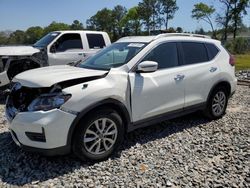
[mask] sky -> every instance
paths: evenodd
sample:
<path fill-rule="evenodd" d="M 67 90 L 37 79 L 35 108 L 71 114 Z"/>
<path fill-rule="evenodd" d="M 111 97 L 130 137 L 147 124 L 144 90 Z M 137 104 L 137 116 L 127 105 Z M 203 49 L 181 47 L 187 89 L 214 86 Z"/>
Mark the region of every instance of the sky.
<path fill-rule="evenodd" d="M 106 7 L 111 9 L 115 6 L 119 4 L 124 6 L 128 9 L 132 7 L 137 5 L 141 0 L 0 0 L 0 31 L 11 30 L 13 31 L 18 29 L 25 30 L 32 26 L 40 26 L 44 27 L 48 25 L 53 21 L 65 23 L 70 24 L 75 20 L 79 20 L 85 25 L 87 19 L 94 15 L 97 11 L 102 9 Z M 179 7 L 174 19 L 170 21 L 169 26 L 172 27 L 182 27 L 186 31 L 193 31 L 197 29 L 203 28 L 208 31 L 210 28 L 206 23 L 202 22 L 198 22 L 191 18 L 191 12 L 195 3 L 203 2 L 216 7 L 218 11 L 223 11 L 223 10 L 217 0 L 177 0 L 177 4 Z M 249 15 L 244 17 L 244 23 L 250 27 L 250 9 L 248 9 Z"/>

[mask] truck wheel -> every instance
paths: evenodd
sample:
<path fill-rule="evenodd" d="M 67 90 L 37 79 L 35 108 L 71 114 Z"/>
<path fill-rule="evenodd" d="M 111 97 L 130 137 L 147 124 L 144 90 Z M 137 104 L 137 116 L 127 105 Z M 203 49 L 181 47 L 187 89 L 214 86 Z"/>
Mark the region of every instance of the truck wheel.
<path fill-rule="evenodd" d="M 73 143 L 73 151 L 76 156 L 82 160 L 101 161 L 107 159 L 118 147 L 122 142 L 124 138 L 124 127 L 122 123 L 122 120 L 118 113 L 110 109 L 101 109 L 94 114 L 83 119 L 82 120 L 77 128 L 76 127 Z"/>
<path fill-rule="evenodd" d="M 228 101 L 228 95 L 226 91 L 226 88 L 222 87 L 218 87 L 216 88 L 215 88 L 208 100 L 207 102 L 207 106 L 204 112 L 204 113 L 208 118 L 213 120 L 221 118 L 225 113 L 227 107 Z"/>

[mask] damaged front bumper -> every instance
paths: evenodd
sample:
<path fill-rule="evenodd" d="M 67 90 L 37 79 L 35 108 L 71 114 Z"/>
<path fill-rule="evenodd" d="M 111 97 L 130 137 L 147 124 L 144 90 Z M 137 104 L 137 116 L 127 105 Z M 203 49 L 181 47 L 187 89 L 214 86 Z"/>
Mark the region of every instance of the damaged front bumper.
<path fill-rule="evenodd" d="M 13 139 L 16 144 L 26 150 L 32 152 L 36 152 L 41 153 L 45 155 L 59 155 L 66 154 L 70 152 L 70 147 L 67 143 L 68 133 L 71 125 L 76 117 L 77 116 L 63 111 L 59 109 L 55 109 L 47 112 L 42 111 L 34 112 L 25 112 L 17 113 L 15 117 L 11 120 L 12 117 L 9 117 L 7 111 L 6 113 L 9 123 L 9 128 Z"/>

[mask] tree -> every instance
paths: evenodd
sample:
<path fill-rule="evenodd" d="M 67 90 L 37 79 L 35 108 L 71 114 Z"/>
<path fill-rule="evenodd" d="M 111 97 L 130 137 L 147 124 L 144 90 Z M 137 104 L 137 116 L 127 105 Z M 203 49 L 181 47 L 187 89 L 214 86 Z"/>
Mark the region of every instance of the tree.
<path fill-rule="evenodd" d="M 87 21 L 87 28 L 90 29 L 90 28 L 101 31 L 112 32 L 112 25 L 113 19 L 112 14 L 112 10 L 105 8 L 99 11 L 93 16 L 89 19 Z"/>
<path fill-rule="evenodd" d="M 233 0 L 233 7 L 231 11 L 232 19 L 233 35 L 234 39 L 236 38 L 237 32 L 239 28 L 240 25 L 242 25 L 242 17 L 243 15 L 247 15 L 247 13 L 246 9 L 249 5 L 249 0 Z"/>
<path fill-rule="evenodd" d="M 64 30 L 70 30 L 70 26 L 69 25 L 64 23 L 60 23 L 53 21 L 50 25 L 44 28 L 44 34 L 46 34 L 53 31 Z"/>
<path fill-rule="evenodd" d="M 8 40 L 8 35 L 7 37 L 6 33 L 2 32 L 0 32 L 0 46 L 3 45 L 5 45 L 6 44 Z"/>
<path fill-rule="evenodd" d="M 7 43 L 10 44 L 24 44 L 26 40 L 26 35 L 24 31 L 20 30 L 16 30 L 15 32 L 11 33 L 8 39 Z"/>
<path fill-rule="evenodd" d="M 232 28 L 234 38 L 236 38 L 237 32 L 240 27 L 242 24 L 242 16 L 247 14 L 246 8 L 250 5 L 250 1 L 248 0 L 219 0 L 223 5 L 223 7 L 225 11 L 223 14 L 218 14 L 217 17 L 216 21 L 219 25 L 223 27 L 223 32 L 222 41 L 225 43 L 227 40 L 230 27 Z"/>
<path fill-rule="evenodd" d="M 112 11 L 112 17 L 113 23 L 112 21 L 113 25 L 112 29 L 113 31 L 113 40 L 117 40 L 122 34 L 122 22 L 121 22 L 123 18 L 126 14 L 127 13 L 127 9 L 124 7 L 120 5 L 116 5 Z"/>
<path fill-rule="evenodd" d="M 195 30 L 195 34 L 205 35 L 206 34 L 203 28 L 198 29 L 200 30 Z"/>
<path fill-rule="evenodd" d="M 78 20 L 74 20 L 72 24 L 70 25 L 70 29 L 73 30 L 83 30 L 84 28 L 82 23 Z"/>
<path fill-rule="evenodd" d="M 213 24 L 212 19 L 213 18 L 211 18 L 215 11 L 215 8 L 212 6 L 208 6 L 207 4 L 201 3 L 199 3 L 194 5 L 194 9 L 192 11 L 192 18 L 199 20 L 197 21 L 202 20 L 209 24 L 212 30 L 214 38 L 215 36 L 216 38 L 216 35 Z"/>
<path fill-rule="evenodd" d="M 176 3 L 176 0 L 160 0 L 160 1 L 162 5 L 162 12 L 161 12 L 164 16 L 165 14 L 165 20 L 164 18 L 166 30 L 168 29 L 168 25 L 169 21 L 170 20 L 174 18 L 175 13 L 179 8 Z"/>
<path fill-rule="evenodd" d="M 176 30 L 177 33 L 183 33 L 183 29 L 181 27 L 177 27 Z"/>
<path fill-rule="evenodd" d="M 42 30 L 44 29 L 38 26 L 34 27 L 31 27 L 27 29 L 25 33 L 26 35 L 26 39 L 25 43 L 28 44 L 33 44 L 39 39 L 43 36 L 44 31 Z"/>
<path fill-rule="evenodd" d="M 139 2 L 138 7 L 138 12 L 140 16 L 141 20 L 143 20 L 144 25 L 145 24 L 148 34 L 150 34 L 150 32 L 151 26 L 153 30 L 155 30 L 156 24 L 156 17 L 158 17 L 159 12 L 156 10 L 160 10 L 156 7 L 159 6 L 159 1 L 157 0 L 144 0 L 141 2 Z"/>
<path fill-rule="evenodd" d="M 228 35 L 229 21 L 230 23 L 231 17 L 231 13 L 232 7 L 230 2 L 232 1 L 230 0 L 219 0 L 223 5 L 223 9 L 225 10 L 223 14 L 222 15 L 218 14 L 216 20 L 217 23 L 223 27 L 223 32 L 222 39 L 223 43 L 227 41 Z"/>
<path fill-rule="evenodd" d="M 140 16 L 138 12 L 138 7 L 136 7 L 138 6 L 134 7 L 128 10 L 127 14 L 123 17 L 121 21 L 122 27 L 128 31 L 132 32 L 133 34 L 138 35 L 141 29 L 141 25 Z"/>

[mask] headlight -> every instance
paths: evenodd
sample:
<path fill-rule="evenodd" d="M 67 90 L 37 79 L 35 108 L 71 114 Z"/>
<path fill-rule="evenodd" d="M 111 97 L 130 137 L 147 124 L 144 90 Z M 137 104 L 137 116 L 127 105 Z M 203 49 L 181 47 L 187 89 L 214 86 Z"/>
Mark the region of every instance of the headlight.
<path fill-rule="evenodd" d="M 71 95 L 67 94 L 68 95 L 65 95 L 61 93 L 56 93 L 58 94 L 46 94 L 42 95 L 37 98 L 28 106 L 28 110 L 31 111 L 41 111 L 39 110 L 48 111 L 56 108 L 60 108 L 64 103 L 70 99 Z"/>

